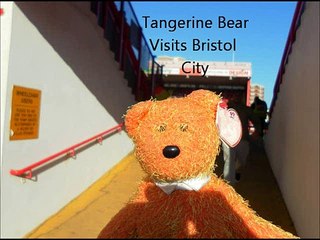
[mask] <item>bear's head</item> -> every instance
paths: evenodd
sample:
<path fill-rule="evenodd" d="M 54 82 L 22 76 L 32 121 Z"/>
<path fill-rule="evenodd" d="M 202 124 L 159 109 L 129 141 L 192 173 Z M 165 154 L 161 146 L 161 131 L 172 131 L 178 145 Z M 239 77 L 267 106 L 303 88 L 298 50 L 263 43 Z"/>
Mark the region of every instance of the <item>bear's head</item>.
<path fill-rule="evenodd" d="M 205 175 L 210 175 L 213 171 L 215 160 L 220 148 L 220 142 L 218 130 L 216 124 L 216 118 L 217 106 L 220 101 L 220 96 L 208 90 L 197 90 L 185 97 L 181 98 L 169 98 L 165 100 L 159 101 L 152 100 L 140 102 L 132 106 L 127 112 L 125 116 L 125 124 L 128 135 L 132 138 L 135 144 L 135 153 L 138 160 L 145 172 L 154 180 L 167 182 L 188 179 Z"/>

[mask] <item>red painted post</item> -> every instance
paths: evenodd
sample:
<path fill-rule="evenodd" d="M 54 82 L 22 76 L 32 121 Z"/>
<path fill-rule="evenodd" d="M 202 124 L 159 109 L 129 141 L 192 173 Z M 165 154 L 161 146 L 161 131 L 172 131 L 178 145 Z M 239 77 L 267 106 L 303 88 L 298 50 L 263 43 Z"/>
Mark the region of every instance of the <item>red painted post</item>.
<path fill-rule="evenodd" d="M 246 105 L 249 106 L 250 106 L 250 102 L 251 88 L 251 78 L 249 78 L 247 82 L 247 94 Z"/>

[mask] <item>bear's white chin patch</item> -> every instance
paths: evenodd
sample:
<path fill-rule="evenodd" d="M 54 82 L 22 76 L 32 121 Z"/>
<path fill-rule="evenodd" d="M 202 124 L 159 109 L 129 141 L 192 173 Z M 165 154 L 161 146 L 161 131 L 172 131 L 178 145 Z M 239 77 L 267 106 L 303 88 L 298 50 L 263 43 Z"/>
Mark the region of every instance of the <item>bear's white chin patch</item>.
<path fill-rule="evenodd" d="M 157 182 L 155 181 L 156 186 L 157 186 L 162 189 L 165 193 L 169 195 L 170 194 L 174 191 L 177 190 L 199 191 L 210 179 L 212 177 L 208 176 L 201 176 L 203 177 L 198 177 L 185 180 L 181 181 L 172 182 L 168 183 Z"/>

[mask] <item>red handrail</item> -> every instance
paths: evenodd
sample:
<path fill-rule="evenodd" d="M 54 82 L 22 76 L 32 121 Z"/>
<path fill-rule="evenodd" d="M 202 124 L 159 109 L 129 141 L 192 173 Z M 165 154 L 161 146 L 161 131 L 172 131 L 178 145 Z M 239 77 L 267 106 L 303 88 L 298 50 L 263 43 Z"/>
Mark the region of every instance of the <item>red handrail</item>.
<path fill-rule="evenodd" d="M 122 123 L 105 131 L 85 140 L 72 146 L 54 154 L 39 161 L 24 168 L 19 170 L 15 170 L 11 169 L 9 174 L 16 176 L 24 177 L 29 179 L 32 178 L 32 169 L 33 169 L 50 161 L 64 154 L 68 153 L 72 158 L 75 154 L 75 149 L 95 140 L 98 140 L 101 144 L 103 137 L 116 131 L 120 131 L 123 127 L 123 123 Z"/>
<path fill-rule="evenodd" d="M 279 68 L 274 87 L 273 92 L 273 96 L 270 107 L 269 114 L 269 118 L 271 119 L 274 107 L 275 107 L 276 102 L 278 93 L 280 90 L 280 86 L 282 83 L 282 77 L 284 73 L 286 63 L 287 63 L 289 55 L 291 52 L 292 45 L 295 40 L 296 34 L 297 29 L 299 24 L 300 18 L 302 14 L 305 5 L 305 1 L 298 1 L 295 10 L 288 35 L 285 47 L 283 53 Z"/>

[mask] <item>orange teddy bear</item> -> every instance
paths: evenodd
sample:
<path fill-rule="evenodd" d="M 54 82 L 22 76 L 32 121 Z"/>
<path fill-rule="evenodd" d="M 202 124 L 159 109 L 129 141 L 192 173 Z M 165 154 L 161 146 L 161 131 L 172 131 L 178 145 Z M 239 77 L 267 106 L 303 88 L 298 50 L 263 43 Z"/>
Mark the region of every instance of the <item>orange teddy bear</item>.
<path fill-rule="evenodd" d="M 213 173 L 214 163 L 220 148 L 219 130 L 216 123 L 218 105 L 221 100 L 219 95 L 207 90 L 197 90 L 183 98 L 171 98 L 161 101 L 151 100 L 137 103 L 128 110 L 125 119 L 125 124 L 128 135 L 132 138 L 136 146 L 135 153 L 137 159 L 148 176 L 140 185 L 135 195 L 127 205 L 116 214 L 100 233 L 98 238 L 298 238 L 290 233 L 285 231 L 260 217 L 249 207 L 247 202 L 229 185 Z"/>

